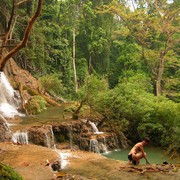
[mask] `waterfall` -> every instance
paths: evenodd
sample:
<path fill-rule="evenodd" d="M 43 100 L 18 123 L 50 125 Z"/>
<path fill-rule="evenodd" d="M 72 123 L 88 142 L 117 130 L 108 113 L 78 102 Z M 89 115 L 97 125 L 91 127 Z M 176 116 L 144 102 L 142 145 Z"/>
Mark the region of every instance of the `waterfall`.
<path fill-rule="evenodd" d="M 108 153 L 108 149 L 106 145 L 102 143 L 101 144 L 102 153 Z"/>
<path fill-rule="evenodd" d="M 70 149 L 72 149 L 72 126 L 70 124 L 69 129 L 69 139 L 70 145 Z"/>
<path fill-rule="evenodd" d="M 106 143 L 106 139 L 107 138 L 103 137 L 103 141 L 100 145 L 101 148 L 100 148 L 103 153 L 107 153 L 108 151 L 108 149 Z"/>
<path fill-rule="evenodd" d="M 20 104 L 20 96 L 18 92 L 14 90 L 13 89 L 8 80 L 3 72 L 0 72 L 0 115 L 1 113 L 4 117 L 8 117 L 11 118 L 15 116 L 16 115 L 20 115 L 17 110 Z"/>
<path fill-rule="evenodd" d="M 93 130 L 94 134 L 103 134 L 103 132 L 99 132 L 98 128 L 96 127 L 95 123 L 94 123 L 90 121 L 89 122 L 89 123 L 91 126 Z"/>
<path fill-rule="evenodd" d="M 56 149 L 55 139 L 54 134 L 52 127 L 53 126 L 50 126 L 50 130 L 51 134 L 53 147 Z"/>
<path fill-rule="evenodd" d="M 96 153 L 100 153 L 99 146 L 99 144 L 97 140 L 95 139 L 91 139 L 90 142 L 90 151 Z"/>
<path fill-rule="evenodd" d="M 45 131 L 44 135 L 45 133 L 46 140 L 46 144 L 48 148 L 51 148 L 50 138 Z"/>
<path fill-rule="evenodd" d="M 51 125 L 49 130 L 48 128 L 48 132 L 44 132 L 44 133 L 46 140 L 46 145 L 48 148 L 52 148 L 52 146 L 55 150 L 56 149 L 55 140 L 53 130 Z"/>
<path fill-rule="evenodd" d="M 28 144 L 28 133 L 26 132 L 15 131 L 17 132 L 13 133 L 12 140 L 14 143 L 27 144 Z"/>
<path fill-rule="evenodd" d="M 9 125 L 10 127 L 10 125 L 4 117 L 0 114 L 0 119 L 2 119 L 5 130 L 10 131 Z"/>

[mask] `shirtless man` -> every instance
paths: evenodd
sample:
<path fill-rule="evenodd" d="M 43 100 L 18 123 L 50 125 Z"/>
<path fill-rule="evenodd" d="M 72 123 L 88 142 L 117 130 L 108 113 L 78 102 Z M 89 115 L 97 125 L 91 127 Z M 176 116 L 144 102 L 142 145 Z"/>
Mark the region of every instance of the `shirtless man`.
<path fill-rule="evenodd" d="M 144 146 L 150 143 L 148 142 L 150 141 L 149 138 L 145 138 L 141 141 L 143 142 L 140 142 L 134 145 L 134 146 L 130 151 L 128 155 L 128 158 L 130 161 L 131 162 L 135 165 L 139 164 L 140 160 L 140 159 L 144 158 L 145 159 L 147 164 L 149 164 L 149 163 L 146 157 L 146 153 L 144 151 L 143 145 Z"/>

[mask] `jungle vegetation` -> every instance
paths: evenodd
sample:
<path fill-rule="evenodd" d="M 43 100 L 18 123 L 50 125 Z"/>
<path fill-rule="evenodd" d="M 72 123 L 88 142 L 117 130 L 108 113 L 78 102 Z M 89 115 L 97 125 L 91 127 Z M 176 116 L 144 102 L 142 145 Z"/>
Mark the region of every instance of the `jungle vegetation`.
<path fill-rule="evenodd" d="M 28 70 L 34 76 L 41 80 L 46 91 L 58 97 L 62 97 L 68 100 L 75 100 L 87 105 L 99 113 L 118 130 L 124 131 L 131 140 L 135 141 L 144 136 L 149 136 L 154 144 L 160 146 L 168 148 L 168 152 L 173 156 L 177 153 L 180 153 L 180 103 L 180 83 L 179 79 L 180 75 L 180 64 L 179 57 L 180 49 L 179 19 L 180 1 L 176 0 L 98 0 L 94 1 L 86 0 L 44 0 L 41 14 L 34 23 L 27 43 L 27 47 L 22 49 L 14 56 L 16 63 L 24 69 Z M 1 38 L 7 27 L 13 7 L 15 7 L 11 30 L 7 38 L 6 47 L 10 50 L 12 45 L 21 42 L 24 35 L 24 32 L 30 18 L 35 13 L 37 6 L 37 1 L 33 0 L 0 0 L 0 30 Z"/>

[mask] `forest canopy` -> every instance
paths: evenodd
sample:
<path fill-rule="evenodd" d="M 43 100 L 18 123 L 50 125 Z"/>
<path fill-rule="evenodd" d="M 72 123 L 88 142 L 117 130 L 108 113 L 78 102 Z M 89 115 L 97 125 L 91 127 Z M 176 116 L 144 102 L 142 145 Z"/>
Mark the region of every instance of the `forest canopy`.
<path fill-rule="evenodd" d="M 26 48 L 21 49 L 14 57 L 17 64 L 24 69 L 29 71 L 34 76 L 41 80 L 45 89 L 55 96 L 62 97 L 69 100 L 77 100 L 89 106 L 102 115 L 107 121 L 126 133 L 129 138 L 135 141 L 145 135 L 150 136 L 154 143 L 161 146 L 168 147 L 170 153 L 180 152 L 179 142 L 180 128 L 180 92 L 179 94 L 180 85 L 179 36 L 179 17 L 180 2 L 176 0 L 169 1 L 165 0 L 149 0 L 130 0 L 126 1 L 122 0 L 99 0 L 95 1 L 85 0 L 44 0 L 41 15 L 36 21 L 32 29 Z M 0 0 L 0 38 L 1 42 L 9 21 L 14 1 L 16 6 L 13 19 L 11 32 L 8 37 L 7 45 L 7 49 L 11 50 L 11 46 L 21 41 L 30 18 L 35 13 L 37 6 L 37 1 L 33 0 L 28 0 L 22 1 Z"/>

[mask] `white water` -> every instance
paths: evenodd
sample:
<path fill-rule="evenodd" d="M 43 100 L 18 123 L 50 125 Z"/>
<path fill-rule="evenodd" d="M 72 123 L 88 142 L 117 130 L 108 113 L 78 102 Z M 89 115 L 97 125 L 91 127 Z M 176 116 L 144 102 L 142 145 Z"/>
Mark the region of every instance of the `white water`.
<path fill-rule="evenodd" d="M 13 89 L 8 80 L 3 72 L 0 72 L 0 115 L 1 113 L 3 117 L 12 118 L 16 115 L 20 115 L 18 111 L 17 110 L 19 106 L 20 102 L 20 97 L 17 91 L 13 90 Z"/>
<path fill-rule="evenodd" d="M 106 139 L 107 138 L 103 137 L 103 142 L 100 144 L 102 153 L 108 153 L 108 149 L 106 143 Z"/>
<path fill-rule="evenodd" d="M 28 144 L 28 133 L 26 132 L 15 131 L 17 132 L 13 133 L 12 140 L 14 143 L 27 144 Z"/>
<path fill-rule="evenodd" d="M 52 148 L 56 149 L 55 138 L 54 137 L 54 133 L 51 125 L 50 128 L 48 132 L 44 132 L 44 133 L 46 140 L 46 145 L 48 148 Z"/>
<path fill-rule="evenodd" d="M 95 139 L 91 139 L 90 142 L 90 151 L 96 153 L 100 153 L 99 146 L 99 144 L 97 140 Z"/>
<path fill-rule="evenodd" d="M 90 121 L 89 122 L 89 123 L 91 126 L 93 130 L 94 134 L 103 134 L 103 132 L 99 132 L 98 128 L 96 127 L 95 123 L 94 123 Z"/>
<path fill-rule="evenodd" d="M 59 155 L 61 167 L 61 169 L 65 169 L 69 163 L 69 160 L 68 159 L 71 155 L 72 154 L 66 151 L 58 150 L 56 148 L 56 151 Z"/>
<path fill-rule="evenodd" d="M 43 134 L 45 134 L 46 142 L 47 147 L 50 148 L 51 148 L 51 145 L 50 138 L 46 132 Z"/>
<path fill-rule="evenodd" d="M 98 142 L 98 140 L 96 139 L 91 139 L 90 141 L 90 145 L 89 149 L 91 152 L 98 153 L 107 153 L 108 151 L 108 149 L 106 145 L 106 140 L 105 137 L 103 141 L 105 142 Z"/>
<path fill-rule="evenodd" d="M 9 127 L 10 125 L 4 117 L 0 114 L 0 119 L 2 119 L 4 123 L 4 126 L 5 130 L 9 131 L 10 130 Z"/>

